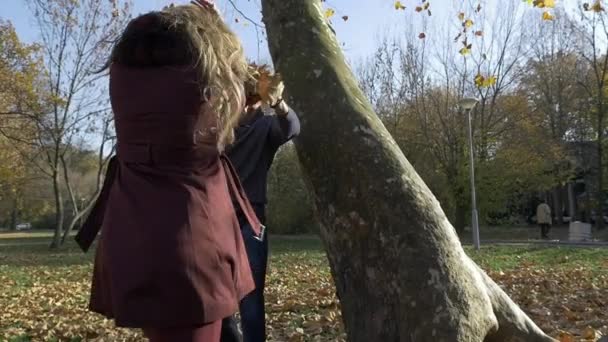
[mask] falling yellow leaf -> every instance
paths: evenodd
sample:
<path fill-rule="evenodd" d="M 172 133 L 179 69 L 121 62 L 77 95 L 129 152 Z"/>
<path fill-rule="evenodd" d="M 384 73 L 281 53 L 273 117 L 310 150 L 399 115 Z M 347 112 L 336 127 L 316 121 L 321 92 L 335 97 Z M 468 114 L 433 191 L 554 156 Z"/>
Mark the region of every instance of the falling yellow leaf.
<path fill-rule="evenodd" d="M 325 14 L 324 12 L 325 18 L 329 19 L 335 15 L 335 10 L 331 8 L 327 8 L 329 9 L 326 9 Z"/>
<path fill-rule="evenodd" d="M 471 49 L 468 47 L 463 47 L 463 48 L 459 50 L 459 53 L 464 56 L 469 55 L 471 53 Z"/>
<path fill-rule="evenodd" d="M 467 19 L 464 23 L 464 25 L 463 23 L 464 27 L 468 28 L 472 27 L 474 23 L 473 22 L 471 19 Z"/>
<path fill-rule="evenodd" d="M 496 76 L 492 76 L 486 77 L 480 74 L 477 74 L 474 80 L 476 87 L 481 88 L 487 88 L 492 86 L 496 84 L 497 80 Z"/>
<path fill-rule="evenodd" d="M 497 81 L 497 77 L 495 76 L 491 76 L 487 78 L 486 79 L 483 85 L 485 87 L 489 87 L 495 85 Z"/>
<path fill-rule="evenodd" d="M 424 10 L 428 10 L 429 6 L 430 8 L 430 4 L 428 1 L 423 4 L 423 8 Z"/>
<path fill-rule="evenodd" d="M 400 2 L 402 1 L 396 1 L 394 4 L 395 9 L 398 10 L 404 10 L 406 7 Z"/>
<path fill-rule="evenodd" d="M 483 84 L 485 80 L 485 78 L 480 74 L 479 74 L 475 76 L 474 82 L 477 87 L 481 87 Z"/>
<path fill-rule="evenodd" d="M 595 12 L 599 12 L 604 11 L 604 9 L 600 0 L 596 0 L 593 5 L 592 4 L 591 10 Z"/>
<path fill-rule="evenodd" d="M 545 7 L 550 8 L 554 8 L 555 6 L 555 0 L 546 0 L 544 1 Z"/>
<path fill-rule="evenodd" d="M 554 17 L 550 12 L 546 11 L 542 13 L 542 19 L 546 21 L 550 21 L 554 19 Z"/>
<path fill-rule="evenodd" d="M 464 21 L 465 17 L 465 13 L 461 12 L 460 12 L 458 16 L 458 18 L 460 21 Z"/>

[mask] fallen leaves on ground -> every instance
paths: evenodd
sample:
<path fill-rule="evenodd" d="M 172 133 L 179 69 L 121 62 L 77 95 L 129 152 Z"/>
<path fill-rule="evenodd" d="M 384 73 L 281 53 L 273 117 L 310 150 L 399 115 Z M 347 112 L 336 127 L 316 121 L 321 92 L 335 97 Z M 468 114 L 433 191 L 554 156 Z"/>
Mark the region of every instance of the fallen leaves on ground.
<path fill-rule="evenodd" d="M 0 254 L 0 341 L 10 340 L 27 341 L 26 336 L 32 341 L 144 341 L 138 330 L 116 329 L 111 322 L 87 311 L 87 307 L 91 266 L 89 259 L 71 266 L 65 266 L 58 262 L 61 256 L 50 266 L 38 266 L 49 259 L 37 261 L 33 256 L 23 256 L 22 264 L 16 267 L 14 257 Z M 529 262 L 523 262 L 519 267 L 508 270 L 488 270 L 489 275 L 502 287 L 543 330 L 561 341 L 595 341 L 603 335 L 608 335 L 608 277 L 606 273 L 608 267 L 599 269 L 582 266 L 546 268 Z M 282 253 L 272 258 L 266 295 L 269 341 L 346 341 L 335 290 L 324 255 L 319 252 Z"/>

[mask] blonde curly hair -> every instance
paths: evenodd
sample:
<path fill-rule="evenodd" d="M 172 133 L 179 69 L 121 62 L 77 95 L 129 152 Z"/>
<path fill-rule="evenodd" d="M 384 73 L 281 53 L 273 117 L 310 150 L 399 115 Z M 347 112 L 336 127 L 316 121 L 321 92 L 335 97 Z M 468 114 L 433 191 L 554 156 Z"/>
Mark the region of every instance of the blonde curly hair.
<path fill-rule="evenodd" d="M 109 63 L 116 62 L 127 66 L 144 67 L 177 66 L 193 66 L 199 73 L 202 95 L 210 102 L 211 108 L 217 116 L 218 128 L 218 146 L 221 148 L 234 142 L 234 129 L 240 119 L 245 103 L 244 85 L 251 77 L 240 40 L 228 27 L 216 10 L 192 4 L 187 5 L 169 6 L 160 11 L 151 12 L 137 17 L 130 22 L 113 49 Z"/>

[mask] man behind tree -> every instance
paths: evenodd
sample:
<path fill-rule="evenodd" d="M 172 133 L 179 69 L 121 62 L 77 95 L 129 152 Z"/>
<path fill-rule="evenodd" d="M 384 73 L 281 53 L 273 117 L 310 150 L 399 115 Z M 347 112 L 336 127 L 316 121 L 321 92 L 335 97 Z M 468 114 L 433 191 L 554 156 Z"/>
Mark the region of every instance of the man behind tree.
<path fill-rule="evenodd" d="M 253 77 L 252 82 L 245 85 L 246 101 L 245 113 L 240 124 L 235 131 L 236 139 L 233 145 L 229 147 L 227 153 L 235 167 L 248 197 L 260 221 L 265 225 L 265 209 L 267 201 L 267 174 L 278 148 L 299 134 L 300 124 L 298 117 L 289 107 L 282 98 L 284 86 L 278 74 L 271 75 L 267 67 L 252 65 L 250 69 Z M 243 299 L 240 305 L 241 324 L 244 342 L 263 342 L 266 338 L 265 324 L 264 291 L 268 254 L 268 234 L 263 234 L 261 239 L 257 238 L 242 213 L 237 213 L 256 287 L 254 291 Z M 236 326 L 235 318 L 224 319 L 221 342 L 240 341 L 240 335 Z M 274 110 L 274 115 L 266 115 L 262 109 L 264 103 Z"/>

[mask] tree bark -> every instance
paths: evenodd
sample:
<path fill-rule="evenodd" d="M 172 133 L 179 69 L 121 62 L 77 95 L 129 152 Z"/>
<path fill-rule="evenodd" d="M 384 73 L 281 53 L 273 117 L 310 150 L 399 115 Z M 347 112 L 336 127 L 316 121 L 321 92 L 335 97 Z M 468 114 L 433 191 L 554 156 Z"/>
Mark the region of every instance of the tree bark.
<path fill-rule="evenodd" d="M 84 215 L 79 208 L 77 199 L 70 180 L 68 166 L 64 156 L 61 156 L 60 160 L 64 178 L 64 181 L 70 198 L 70 202 L 72 206 L 72 210 L 73 214 L 71 220 L 68 225 L 66 229 L 63 231 L 61 239 L 59 243 L 61 245 L 63 245 L 67 239 L 73 227 L 75 227 L 81 217 Z M 91 201 L 97 197 L 97 192 Z M 95 191 L 98 192 L 98 189 Z M 92 204 L 89 205 L 92 207 Z"/>
<path fill-rule="evenodd" d="M 263 15 L 274 65 L 284 78 L 288 92 L 286 98 L 301 117 L 303 133 L 295 142 L 303 171 L 314 196 L 316 209 L 321 225 L 321 234 L 341 303 L 344 322 L 349 341 L 551 341 L 509 298 L 464 252 L 453 229 L 436 199 L 412 167 L 373 111 L 346 62 L 332 29 L 326 24 L 320 0 L 262 0 Z"/>
<path fill-rule="evenodd" d="M 60 241 L 60 245 L 65 244 L 69 236 L 71 231 L 79 224 L 86 214 L 88 214 L 95 204 L 97 199 L 101 192 L 101 188 L 96 190 L 95 196 L 91 197 L 84 208 L 76 213 L 64 231 Z"/>
<path fill-rule="evenodd" d="M 577 214 L 576 207 L 576 201 L 574 193 L 574 185 L 572 182 L 568 182 L 567 185 L 568 208 L 568 212 L 570 217 L 570 222 L 575 222 L 573 221 L 581 220 L 580 219 Z"/>
<path fill-rule="evenodd" d="M 56 212 L 55 213 L 55 229 L 53 239 L 49 248 L 54 249 L 60 247 L 61 235 L 63 230 L 64 218 L 64 208 L 63 197 L 61 193 L 59 178 L 59 173 L 56 168 L 53 172 L 53 176 L 52 178 Z"/>

